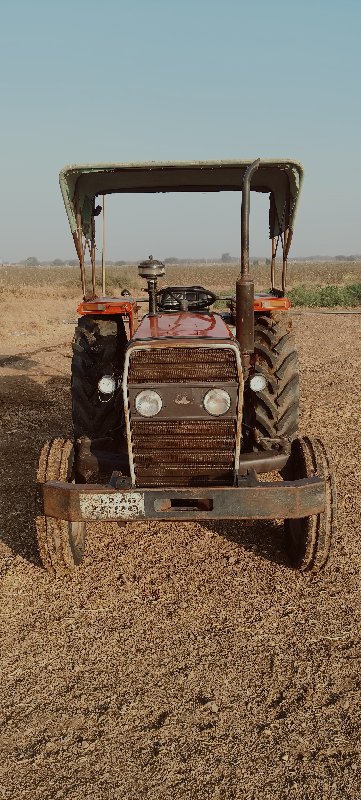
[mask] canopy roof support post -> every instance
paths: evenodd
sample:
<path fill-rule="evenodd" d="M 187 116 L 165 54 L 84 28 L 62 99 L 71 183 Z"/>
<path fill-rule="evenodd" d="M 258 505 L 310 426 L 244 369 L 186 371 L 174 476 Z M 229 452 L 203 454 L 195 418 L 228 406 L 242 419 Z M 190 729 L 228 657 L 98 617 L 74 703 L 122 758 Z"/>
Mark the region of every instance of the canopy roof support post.
<path fill-rule="evenodd" d="M 287 271 L 288 261 L 287 263 L 287 258 L 283 258 L 282 275 L 282 292 L 284 296 L 284 294 L 286 289 Z"/>
<path fill-rule="evenodd" d="M 271 290 L 273 291 L 275 288 L 275 278 L 276 256 L 276 237 L 272 236 L 272 245 L 271 266 Z"/>
<path fill-rule="evenodd" d="M 293 230 L 289 228 L 287 230 L 287 236 L 285 252 L 286 252 L 286 258 L 288 258 L 288 256 L 291 245 L 293 234 Z"/>
<path fill-rule="evenodd" d="M 282 291 L 285 295 L 287 276 L 287 268 L 288 264 L 287 260 L 292 238 L 290 226 L 291 197 L 289 180 L 288 178 L 288 183 L 284 217 L 284 234 L 282 242 L 283 248 L 283 255 L 282 278 Z"/>
<path fill-rule="evenodd" d="M 105 277 L 105 196 L 103 193 L 102 199 L 103 197 L 103 202 L 102 225 L 102 255 L 101 268 L 102 290 L 102 294 L 104 297 L 106 292 Z"/>
<path fill-rule="evenodd" d="M 284 232 L 283 242 L 282 240 L 283 249 L 283 253 L 282 276 L 282 291 L 284 295 L 286 289 L 287 271 L 288 262 L 287 261 L 287 257 L 289 249 L 288 241 L 290 232 L 288 228 Z"/>
<path fill-rule="evenodd" d="M 82 235 L 81 214 L 78 210 L 76 214 L 77 226 L 77 234 L 74 234 L 74 239 L 79 260 L 80 268 L 83 297 L 85 298 L 86 292 L 85 268 L 84 265 L 84 251 L 82 245 Z"/>
<path fill-rule="evenodd" d="M 92 212 L 91 229 L 91 243 L 90 254 L 91 260 L 92 282 L 92 292 L 94 298 L 96 295 L 96 275 L 95 252 L 95 218 Z M 93 211 L 94 213 L 94 201 L 93 203 Z"/>

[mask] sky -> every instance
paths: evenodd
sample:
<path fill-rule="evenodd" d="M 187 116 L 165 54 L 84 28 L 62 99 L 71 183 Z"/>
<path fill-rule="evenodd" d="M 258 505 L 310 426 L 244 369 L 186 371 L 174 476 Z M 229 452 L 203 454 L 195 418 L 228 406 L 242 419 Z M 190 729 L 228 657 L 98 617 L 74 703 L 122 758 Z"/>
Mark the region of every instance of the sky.
<path fill-rule="evenodd" d="M 59 169 L 70 163 L 224 159 L 291 158 L 303 162 L 305 178 L 290 256 L 351 254 L 361 252 L 360 227 L 361 127 L 360 78 L 361 3 L 357 0 L 191 0 L 62 0 L 58 3 L 47 0 L 2 0 L 0 32 L 0 261 L 17 261 L 34 255 L 40 260 L 76 257 L 58 184 Z M 140 260 L 152 253 L 156 258 L 219 257 L 225 252 L 240 256 L 240 196 L 226 193 L 212 195 L 162 195 L 110 197 L 107 202 L 107 256 L 111 259 Z M 266 197 L 251 196 L 251 256 L 269 256 Z"/>

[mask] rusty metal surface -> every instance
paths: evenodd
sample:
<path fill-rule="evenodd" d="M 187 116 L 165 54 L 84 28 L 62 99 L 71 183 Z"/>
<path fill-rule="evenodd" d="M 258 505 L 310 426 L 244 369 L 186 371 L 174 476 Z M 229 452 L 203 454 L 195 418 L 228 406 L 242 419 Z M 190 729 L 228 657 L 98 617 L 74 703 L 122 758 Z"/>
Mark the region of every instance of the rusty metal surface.
<path fill-rule="evenodd" d="M 253 353 L 254 349 L 254 281 L 248 276 L 242 276 L 237 279 L 236 286 L 236 335 L 241 349 L 242 355 Z"/>
<path fill-rule="evenodd" d="M 281 519 L 301 518 L 323 512 L 325 507 L 325 481 L 321 478 L 312 478 L 289 482 L 264 483 L 250 482 L 238 487 L 195 487 L 191 489 L 161 488 L 117 490 L 109 486 L 73 484 L 52 481 L 44 484 L 42 488 L 45 516 L 74 521 L 101 519 L 111 521 L 135 519 L 187 520 L 200 519 Z"/>
<path fill-rule="evenodd" d="M 212 347 L 194 348 L 184 346 L 175 353 L 173 346 L 156 350 L 139 350 L 133 353 L 129 365 L 128 382 L 134 384 L 151 384 L 162 383 L 166 384 L 177 383 L 198 383 L 205 382 L 212 383 L 238 382 L 238 374 L 233 351 L 225 349 L 216 349 Z"/>
<path fill-rule="evenodd" d="M 183 407 L 178 413 L 180 419 L 168 420 L 151 420 L 132 419 L 132 437 L 134 465 L 137 485 L 178 485 L 182 486 L 203 484 L 212 482 L 232 485 L 234 481 L 234 466 L 236 439 L 236 421 L 234 417 L 222 420 L 211 418 L 201 420 L 185 418 Z M 187 448 L 188 440 L 193 440 L 193 448 Z"/>
<path fill-rule="evenodd" d="M 222 420 L 210 419 L 205 420 L 183 419 L 165 421 L 159 420 L 148 421 L 132 420 L 133 454 L 137 486 L 176 485 L 181 486 L 207 484 L 211 482 L 232 485 L 234 481 L 234 457 L 236 441 L 236 426 L 235 419 Z M 192 441 L 192 447 L 187 446 Z"/>
<path fill-rule="evenodd" d="M 239 470 L 239 475 L 242 476 L 246 475 L 248 471 L 253 470 L 258 474 L 276 471 L 279 472 L 286 466 L 290 456 L 289 452 L 278 453 L 274 451 L 259 451 L 261 452 L 242 453 L 240 457 Z"/>
<path fill-rule="evenodd" d="M 134 486 L 175 485 L 179 486 L 213 484 L 233 485 L 235 475 L 238 471 L 241 437 L 243 394 L 243 375 L 238 345 L 233 342 L 214 342 L 211 346 L 188 340 L 169 343 L 158 341 L 143 344 L 131 343 L 127 350 L 123 381 L 124 402 L 131 475 Z M 138 392 L 162 376 L 166 382 L 159 387 L 161 398 L 170 391 L 169 382 L 178 383 L 173 399 L 186 397 L 189 390 L 206 377 L 213 384 L 223 383 L 225 389 L 235 387 L 231 414 L 226 434 L 231 443 L 229 452 L 217 449 L 216 442 L 222 435 L 225 419 L 215 418 L 205 413 L 200 415 L 199 402 L 191 418 L 187 402 L 174 403 L 174 413 L 167 413 L 173 424 L 164 431 L 165 418 L 142 420 L 134 415 L 134 378 Z M 207 428 L 207 438 L 198 451 L 193 450 L 190 459 L 182 442 L 184 433 L 190 438 L 203 436 L 198 425 L 204 423 Z M 152 441 L 153 458 L 148 447 L 144 450 L 144 444 L 147 439 Z M 187 431 L 178 423 L 187 424 Z M 174 463 L 170 463 L 169 454 L 170 452 Z M 169 436 L 174 440 L 170 444 Z"/>

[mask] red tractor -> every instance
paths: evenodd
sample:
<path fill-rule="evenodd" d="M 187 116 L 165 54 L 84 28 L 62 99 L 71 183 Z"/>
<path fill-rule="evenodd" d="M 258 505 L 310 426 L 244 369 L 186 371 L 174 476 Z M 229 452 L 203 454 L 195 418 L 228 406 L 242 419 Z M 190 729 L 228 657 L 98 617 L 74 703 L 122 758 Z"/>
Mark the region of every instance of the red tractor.
<path fill-rule="evenodd" d="M 298 362 L 288 311 L 291 305 L 285 294 L 287 262 L 303 170 L 298 162 L 256 160 L 252 163 L 240 161 L 122 164 L 66 167 L 60 174 L 60 184 L 80 266 L 83 300 L 78 307 L 80 317 L 73 341 L 72 390 L 74 441 L 55 439 L 44 444 L 39 460 L 37 534 L 42 561 L 51 574 L 64 574 L 82 562 L 87 520 L 115 521 L 122 524 L 136 520 L 284 519 L 284 539 L 291 565 L 302 570 L 320 570 L 326 563 L 336 522 L 336 502 L 331 463 L 321 440 L 298 436 L 299 377 Z M 139 273 L 147 282 L 149 310 L 137 325 L 138 302 L 125 290 L 117 298 L 106 296 L 104 259 L 102 259 L 102 295 L 96 294 L 95 221 L 101 210 L 96 199 L 115 192 L 202 192 L 237 191 L 242 194 L 240 274 L 226 313 L 211 310 L 218 296 L 202 286 L 158 286 L 158 279 L 164 277 L 165 265 L 151 256 L 139 265 Z M 251 190 L 270 194 L 270 236 L 272 244 L 270 290 L 256 295 L 249 271 L 249 215 Z M 276 289 L 276 255 L 279 242 L 283 253 L 281 286 Z M 91 292 L 86 292 L 85 255 L 88 250 L 91 264 Z M 277 480 L 258 480 L 261 473 L 277 473 Z"/>

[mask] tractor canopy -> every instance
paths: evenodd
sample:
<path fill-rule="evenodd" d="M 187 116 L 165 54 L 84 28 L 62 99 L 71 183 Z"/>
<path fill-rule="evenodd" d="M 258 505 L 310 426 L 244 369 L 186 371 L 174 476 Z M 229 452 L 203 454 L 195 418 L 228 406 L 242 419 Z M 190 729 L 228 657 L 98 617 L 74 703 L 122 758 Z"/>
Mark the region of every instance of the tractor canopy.
<path fill-rule="evenodd" d="M 69 222 L 72 233 L 90 238 L 97 196 L 116 193 L 214 192 L 225 191 L 242 191 L 244 173 L 252 161 L 236 160 L 216 161 L 124 163 L 117 164 L 73 165 L 65 167 L 60 173 L 60 185 Z M 269 232 L 270 238 L 278 236 L 284 232 L 293 230 L 296 209 L 303 176 L 303 169 L 300 163 L 292 160 L 262 160 L 252 179 L 250 190 L 269 194 L 270 201 L 269 214 Z"/>

